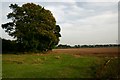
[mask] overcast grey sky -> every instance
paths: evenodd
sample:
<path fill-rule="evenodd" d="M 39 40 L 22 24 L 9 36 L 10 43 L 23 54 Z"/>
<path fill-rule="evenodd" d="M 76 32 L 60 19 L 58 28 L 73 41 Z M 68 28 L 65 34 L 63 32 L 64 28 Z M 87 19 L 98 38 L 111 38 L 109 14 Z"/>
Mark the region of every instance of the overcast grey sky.
<path fill-rule="evenodd" d="M 45 9 L 49 9 L 53 14 L 56 20 L 58 25 L 60 25 L 61 29 L 61 33 L 62 37 L 60 39 L 60 44 L 68 44 L 72 45 L 79 44 L 103 44 L 112 43 L 116 43 L 118 39 L 118 3 L 116 2 L 99 2 L 99 0 L 91 0 L 94 2 L 89 2 L 86 0 L 83 1 L 85 2 L 80 2 L 72 0 L 70 1 L 72 2 L 40 2 L 38 1 L 33 3 L 35 3 L 45 7 Z M 7 19 L 6 15 L 11 11 L 9 7 L 9 6 L 11 3 L 13 4 L 15 3 L 21 6 L 23 4 L 27 2 L 2 2 L 1 1 L 0 5 L 2 5 L 2 8 L 0 8 L 0 13 L 2 13 L 1 18 L 2 19 L 0 23 L 4 23 L 11 21 Z M 7 35 L 1 27 L 0 26 L 0 31 L 2 34 L 0 37 L 8 39 L 13 39 Z"/>

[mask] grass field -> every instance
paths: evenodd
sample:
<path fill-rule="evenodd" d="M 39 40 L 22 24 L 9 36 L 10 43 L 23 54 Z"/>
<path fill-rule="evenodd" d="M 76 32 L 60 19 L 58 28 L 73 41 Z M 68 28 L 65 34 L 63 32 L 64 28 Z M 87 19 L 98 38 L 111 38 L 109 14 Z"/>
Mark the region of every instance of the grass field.
<path fill-rule="evenodd" d="M 53 51 L 46 54 L 42 54 L 38 53 L 34 54 L 30 53 L 32 54 L 3 54 L 2 57 L 2 77 L 5 78 L 108 78 L 113 77 L 118 78 L 119 76 L 117 72 L 118 72 L 118 61 L 119 63 L 117 56 L 118 58 L 118 48 L 82 48 L 78 49 L 54 49 Z"/>

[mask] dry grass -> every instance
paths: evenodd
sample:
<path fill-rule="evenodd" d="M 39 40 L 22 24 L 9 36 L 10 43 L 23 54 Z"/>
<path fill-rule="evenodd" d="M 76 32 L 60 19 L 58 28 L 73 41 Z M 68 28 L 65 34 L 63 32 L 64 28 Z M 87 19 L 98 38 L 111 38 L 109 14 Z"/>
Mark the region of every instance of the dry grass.
<path fill-rule="evenodd" d="M 68 54 L 72 54 L 76 56 L 78 56 L 82 55 L 82 56 L 86 55 L 89 56 L 87 55 L 92 56 L 118 56 L 118 48 L 74 48 L 70 49 L 55 49 L 54 48 L 53 53 L 59 54 L 63 53 Z"/>
<path fill-rule="evenodd" d="M 12 63 L 23 64 L 24 63 L 24 59 L 20 58 L 9 58 L 2 60 L 5 61 L 8 63 Z"/>

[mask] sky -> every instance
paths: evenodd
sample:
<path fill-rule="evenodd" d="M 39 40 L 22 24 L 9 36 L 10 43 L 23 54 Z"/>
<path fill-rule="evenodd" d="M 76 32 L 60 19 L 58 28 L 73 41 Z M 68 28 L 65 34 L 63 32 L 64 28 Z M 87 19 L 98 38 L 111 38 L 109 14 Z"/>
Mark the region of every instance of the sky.
<path fill-rule="evenodd" d="M 41 5 L 42 6 L 46 9 L 50 10 L 55 18 L 57 23 L 56 24 L 60 25 L 61 29 L 61 36 L 59 44 L 67 44 L 72 45 L 81 44 L 79 45 L 86 44 L 113 44 L 118 42 L 118 4 L 117 0 L 90 0 L 92 1 L 86 0 L 82 1 L 75 0 L 71 0 L 64 2 L 63 0 L 56 2 L 57 1 L 52 1 L 42 2 L 38 0 L 34 1 L 31 0 L 30 2 Z M 15 3 L 19 5 L 20 7 L 23 3 L 24 4 L 29 1 L 25 0 L 25 2 L 15 1 L 16 2 L 6 1 L 7 0 L 0 2 L 0 13 L 3 13 L 0 16 L 1 19 L 0 24 L 3 24 L 12 20 L 8 20 L 6 15 L 12 11 L 9 7 L 10 4 L 14 4 Z M 8 39 L 12 39 L 11 37 L 7 35 L 4 30 L 0 27 L 0 37 Z"/>

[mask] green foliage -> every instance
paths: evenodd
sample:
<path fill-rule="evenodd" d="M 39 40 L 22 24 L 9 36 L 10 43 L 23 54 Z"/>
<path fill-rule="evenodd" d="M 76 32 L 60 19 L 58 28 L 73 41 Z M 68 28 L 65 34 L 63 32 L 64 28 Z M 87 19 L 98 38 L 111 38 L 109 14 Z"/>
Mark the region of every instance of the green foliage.
<path fill-rule="evenodd" d="M 15 37 L 13 38 L 17 38 L 16 42 L 18 45 L 21 51 L 45 51 L 52 50 L 53 47 L 58 44 L 59 40 L 59 37 L 61 37 L 60 32 L 59 34 L 60 30 L 60 29 L 59 25 L 56 25 L 56 21 L 52 14 L 49 10 L 43 9 L 45 8 L 39 5 L 37 5 L 33 3 L 26 3 L 28 4 L 23 4 L 21 7 L 16 4 L 11 4 L 9 7 L 14 11 L 12 12 L 7 15 L 8 19 L 12 19 L 12 22 L 8 22 L 8 23 L 2 25 L 2 28 L 5 29 L 5 30 L 9 35 Z"/>
<path fill-rule="evenodd" d="M 2 52 L 5 53 L 9 52 L 13 52 L 17 51 L 17 46 L 15 41 L 13 41 L 2 39 Z"/>

